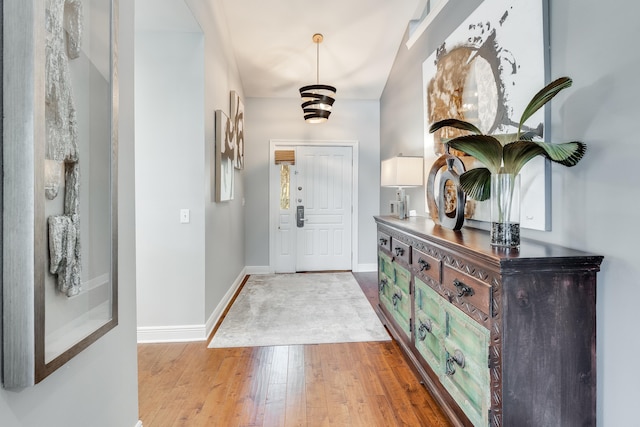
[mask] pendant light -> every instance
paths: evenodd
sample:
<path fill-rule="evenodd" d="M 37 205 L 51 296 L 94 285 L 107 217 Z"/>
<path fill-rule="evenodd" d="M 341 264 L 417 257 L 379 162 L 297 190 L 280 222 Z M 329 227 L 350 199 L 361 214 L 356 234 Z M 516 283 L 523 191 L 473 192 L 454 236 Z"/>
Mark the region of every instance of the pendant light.
<path fill-rule="evenodd" d="M 332 86 L 319 84 L 319 45 L 323 40 L 323 34 L 315 33 L 312 38 L 317 47 L 317 75 L 316 84 L 304 86 L 299 89 L 302 100 L 301 106 L 303 110 L 305 121 L 309 123 L 321 123 L 327 121 L 331 112 L 332 106 L 335 100 L 336 88 Z"/>

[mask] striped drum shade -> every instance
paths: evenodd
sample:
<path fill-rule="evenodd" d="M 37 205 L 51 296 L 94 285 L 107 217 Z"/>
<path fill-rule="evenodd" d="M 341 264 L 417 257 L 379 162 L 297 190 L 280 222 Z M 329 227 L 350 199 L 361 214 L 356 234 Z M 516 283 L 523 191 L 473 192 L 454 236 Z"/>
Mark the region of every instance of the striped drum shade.
<path fill-rule="evenodd" d="M 304 86 L 299 89 L 302 100 L 301 106 L 304 114 L 305 121 L 309 123 L 321 123 L 327 121 L 331 113 L 332 107 L 335 101 L 336 89 L 334 86 L 319 84 L 319 45 L 323 40 L 323 35 L 316 33 L 312 38 L 317 47 L 317 80 L 316 84 L 308 85 Z"/>

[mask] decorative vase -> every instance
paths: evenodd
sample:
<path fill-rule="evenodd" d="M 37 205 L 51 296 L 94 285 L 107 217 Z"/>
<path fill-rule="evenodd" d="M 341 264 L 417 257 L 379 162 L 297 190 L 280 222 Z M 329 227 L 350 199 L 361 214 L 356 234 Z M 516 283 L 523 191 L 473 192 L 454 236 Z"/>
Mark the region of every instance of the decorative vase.
<path fill-rule="evenodd" d="M 491 195 L 490 199 L 491 207 L 491 245 L 496 247 L 509 248 L 518 248 L 520 244 L 520 175 L 506 174 L 491 174 Z"/>

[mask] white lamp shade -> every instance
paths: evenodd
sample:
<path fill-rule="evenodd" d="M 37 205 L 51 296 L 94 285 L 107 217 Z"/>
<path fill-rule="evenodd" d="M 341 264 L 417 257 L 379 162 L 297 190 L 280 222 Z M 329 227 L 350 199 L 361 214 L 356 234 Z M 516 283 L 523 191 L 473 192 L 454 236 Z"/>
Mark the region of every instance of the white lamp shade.
<path fill-rule="evenodd" d="M 424 162 L 422 157 L 408 157 L 401 156 L 388 159 L 383 161 L 381 165 L 381 185 L 391 187 L 405 187 L 422 186 L 424 178 L 423 166 Z"/>

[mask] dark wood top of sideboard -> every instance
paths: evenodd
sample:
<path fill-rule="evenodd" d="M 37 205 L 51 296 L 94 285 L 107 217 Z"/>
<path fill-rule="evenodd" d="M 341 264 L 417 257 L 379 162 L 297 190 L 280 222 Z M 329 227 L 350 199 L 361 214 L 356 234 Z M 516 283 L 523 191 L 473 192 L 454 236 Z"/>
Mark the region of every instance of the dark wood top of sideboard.
<path fill-rule="evenodd" d="M 464 227 L 460 230 L 451 230 L 434 223 L 429 217 L 410 217 L 404 220 L 391 216 L 375 216 L 375 221 L 380 224 L 414 236 L 446 249 L 479 257 L 489 264 L 493 264 L 505 273 L 512 269 L 518 270 L 535 265 L 537 269 L 545 268 L 560 269 L 576 269 L 591 271 L 599 271 L 603 257 L 598 255 L 556 245 L 523 238 L 519 249 L 504 249 L 491 247 L 488 231 Z"/>

